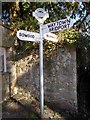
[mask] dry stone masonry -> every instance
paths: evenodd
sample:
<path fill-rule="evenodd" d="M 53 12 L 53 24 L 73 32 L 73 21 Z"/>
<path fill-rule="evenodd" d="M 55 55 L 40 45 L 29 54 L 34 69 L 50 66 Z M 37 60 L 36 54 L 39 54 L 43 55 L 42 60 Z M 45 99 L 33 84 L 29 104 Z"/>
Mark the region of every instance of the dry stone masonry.
<path fill-rule="evenodd" d="M 60 48 L 52 53 L 52 55 L 48 57 L 44 56 L 44 86 L 45 102 L 46 104 L 49 103 L 53 106 L 57 107 L 60 111 L 60 109 L 73 112 L 76 112 L 78 108 L 77 105 L 77 82 L 76 63 L 76 52 L 75 48 L 70 48 L 66 47 L 68 48 Z M 20 58 L 13 61 L 10 59 L 7 61 L 8 73 L 5 74 L 5 73 L 1 75 L 3 80 L 3 92 L 4 94 L 3 99 L 5 99 L 5 96 L 9 96 L 11 91 L 12 96 L 13 94 L 17 94 L 19 88 L 23 87 L 21 88 L 23 89 L 39 100 L 39 89 L 40 91 L 39 85 L 40 77 L 39 79 L 40 74 L 39 69 L 39 55 L 33 52 L 29 54 L 25 53 L 25 55 L 20 55 Z M 11 89 L 10 87 L 11 85 Z"/>
<path fill-rule="evenodd" d="M 44 87 L 45 97 L 45 101 L 51 103 L 61 109 L 69 110 L 73 111 L 77 111 L 77 85 L 76 66 L 76 52 L 74 48 L 59 48 L 57 51 L 53 52 L 51 56 L 47 58 L 44 55 Z M 9 69 L 11 72 L 11 79 L 12 87 L 13 89 L 16 85 L 17 90 L 21 87 L 26 90 L 30 92 L 33 96 L 39 100 L 39 90 L 40 90 L 39 86 L 39 82 L 40 78 L 39 79 L 40 74 L 39 69 L 39 56 L 33 53 L 31 55 L 27 55 L 27 57 L 22 56 L 22 58 L 13 63 L 12 61 L 11 64 L 11 70 L 9 67 Z M 9 63 L 10 65 L 10 60 Z"/>

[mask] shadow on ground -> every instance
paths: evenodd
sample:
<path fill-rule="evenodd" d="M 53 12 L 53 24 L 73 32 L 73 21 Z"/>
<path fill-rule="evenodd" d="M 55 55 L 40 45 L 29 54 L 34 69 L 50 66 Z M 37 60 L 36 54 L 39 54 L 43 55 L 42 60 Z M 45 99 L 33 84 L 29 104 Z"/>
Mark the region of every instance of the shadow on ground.
<path fill-rule="evenodd" d="M 30 104 L 23 105 L 21 102 L 12 97 L 11 98 L 4 102 L 2 106 L 2 120 L 7 119 L 15 119 L 13 118 L 17 119 L 21 119 L 24 118 L 22 119 L 35 120 L 40 120 L 40 117 L 36 110 L 36 108 L 34 108 L 34 106 Z"/>

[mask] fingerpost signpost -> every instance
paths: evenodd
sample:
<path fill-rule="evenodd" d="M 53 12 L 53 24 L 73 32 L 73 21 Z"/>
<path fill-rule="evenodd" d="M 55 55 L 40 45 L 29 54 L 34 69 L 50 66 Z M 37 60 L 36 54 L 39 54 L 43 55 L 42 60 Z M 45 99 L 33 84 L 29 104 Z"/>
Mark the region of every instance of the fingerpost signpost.
<path fill-rule="evenodd" d="M 64 30 L 73 26 L 73 24 L 72 19 L 65 19 L 59 20 L 55 22 L 50 23 L 43 25 L 44 21 L 48 18 L 49 18 L 49 16 L 48 12 L 47 12 L 43 9 L 41 8 L 39 8 L 34 11 L 36 12 L 33 12 L 33 16 L 37 19 L 40 25 L 40 33 L 31 32 L 23 30 L 21 30 L 17 31 L 17 36 L 20 40 L 25 41 L 39 42 L 39 46 L 40 58 L 40 112 L 41 118 L 45 117 L 43 116 L 44 108 L 44 87 L 43 72 L 43 39 L 50 40 L 48 41 L 58 42 L 57 36 L 54 34 L 50 32 L 52 32 L 61 31 L 59 30 Z"/>
<path fill-rule="evenodd" d="M 36 12 L 33 12 L 33 16 L 39 21 L 40 27 L 40 34 L 41 38 L 39 46 L 40 50 L 40 112 L 41 118 L 43 118 L 44 106 L 44 88 L 43 75 L 43 30 L 42 26 L 44 22 L 48 17 L 49 19 L 49 14 L 43 9 L 41 8 L 39 8 L 34 11 Z"/>

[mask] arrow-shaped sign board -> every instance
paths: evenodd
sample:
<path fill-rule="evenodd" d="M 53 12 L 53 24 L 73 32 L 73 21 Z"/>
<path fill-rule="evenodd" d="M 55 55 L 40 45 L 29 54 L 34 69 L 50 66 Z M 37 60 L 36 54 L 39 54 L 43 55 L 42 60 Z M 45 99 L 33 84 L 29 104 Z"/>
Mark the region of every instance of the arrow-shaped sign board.
<path fill-rule="evenodd" d="M 54 34 L 49 32 L 49 33 L 44 34 L 44 38 L 47 40 L 55 42 L 58 42 L 57 36 Z"/>
<path fill-rule="evenodd" d="M 18 32 L 17 30 L 17 36 L 20 40 L 25 41 L 40 41 L 40 34 L 39 33 L 31 32 L 23 30 L 19 30 Z"/>
<path fill-rule="evenodd" d="M 50 32 L 57 32 L 58 31 L 67 29 L 72 27 L 73 25 L 73 21 L 70 17 L 69 19 L 65 19 L 59 20 L 55 22 L 49 23 L 42 26 L 43 30 L 43 34 Z"/>

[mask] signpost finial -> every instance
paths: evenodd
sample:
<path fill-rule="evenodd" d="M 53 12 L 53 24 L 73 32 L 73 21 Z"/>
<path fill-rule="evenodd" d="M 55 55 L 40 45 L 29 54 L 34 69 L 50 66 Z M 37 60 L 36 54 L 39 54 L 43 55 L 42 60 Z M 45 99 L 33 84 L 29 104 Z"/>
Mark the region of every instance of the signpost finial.
<path fill-rule="evenodd" d="M 33 12 L 33 16 L 38 20 L 40 24 L 43 24 L 46 19 L 49 18 L 49 15 L 47 11 L 46 12 L 43 8 L 39 8 L 34 11 L 36 12 Z"/>

